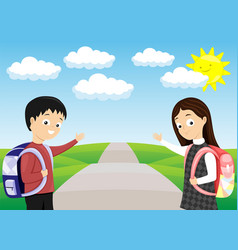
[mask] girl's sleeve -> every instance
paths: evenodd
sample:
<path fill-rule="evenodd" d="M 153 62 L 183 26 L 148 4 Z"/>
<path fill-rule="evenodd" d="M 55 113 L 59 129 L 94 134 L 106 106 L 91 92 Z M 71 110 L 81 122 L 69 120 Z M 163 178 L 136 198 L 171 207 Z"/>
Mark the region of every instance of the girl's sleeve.
<path fill-rule="evenodd" d="M 59 146 L 51 146 L 50 148 L 52 152 L 53 156 L 54 157 L 66 151 L 78 143 L 76 139 L 73 140 L 66 144 Z"/>
<path fill-rule="evenodd" d="M 160 141 L 162 145 L 166 147 L 172 151 L 180 155 L 185 156 L 186 151 L 188 146 L 180 146 L 172 144 L 162 139 L 161 141 Z"/>
<path fill-rule="evenodd" d="M 206 153 L 205 156 L 205 162 L 207 170 L 207 175 L 203 177 L 197 178 L 197 181 L 198 185 L 199 185 L 215 181 L 217 177 L 216 160 L 215 156 L 211 153 Z"/>

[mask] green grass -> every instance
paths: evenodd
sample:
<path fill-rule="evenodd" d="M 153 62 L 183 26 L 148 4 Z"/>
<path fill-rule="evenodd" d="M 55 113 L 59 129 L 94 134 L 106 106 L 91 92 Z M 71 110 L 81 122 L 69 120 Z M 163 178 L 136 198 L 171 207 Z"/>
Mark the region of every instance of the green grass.
<path fill-rule="evenodd" d="M 149 165 L 162 174 L 172 182 L 183 192 L 184 172 L 184 157 L 176 154 L 164 147 L 155 145 L 148 144 L 132 143 L 128 143 L 135 153 L 140 163 L 144 163 Z M 237 175 L 236 173 L 235 182 L 235 187 L 233 193 L 227 198 L 217 198 L 217 202 L 219 210 L 237 210 Z M 237 169 L 237 149 L 228 149 L 227 152 L 233 157 L 235 164 L 235 169 Z"/>
<path fill-rule="evenodd" d="M 77 146 L 74 147 L 63 154 L 61 155 L 75 159 L 79 159 L 83 162 L 90 164 L 95 163 L 97 163 L 102 153 L 109 144 L 110 143 L 97 143 L 95 144 L 89 144 Z"/>
<path fill-rule="evenodd" d="M 162 146 L 148 144 L 132 143 L 128 143 L 135 153 L 140 163 L 144 163 L 149 165 L 162 174 L 176 185 L 181 191 L 183 190 L 184 168 L 184 158 L 174 153 Z M 55 191 L 64 183 L 75 174 L 90 164 L 97 163 L 104 150 L 110 143 L 99 143 L 97 144 L 91 144 L 76 146 L 64 153 L 54 158 L 54 179 Z M 14 199 L 8 198 L 5 194 L 2 182 L 2 177 L 0 177 L 0 210 L 21 210 L 26 209 L 24 198 Z M 230 197 L 223 199 L 217 198 L 217 201 L 219 210 L 237 210 L 237 176 L 236 174 L 235 183 L 235 189 Z M 3 159 L 9 150 L 7 149 L 0 149 L 0 170 L 2 173 L 2 165 Z M 237 150 L 234 149 L 225 150 L 232 155 L 235 162 L 235 168 L 237 165 Z"/>
<path fill-rule="evenodd" d="M 132 147 L 133 151 L 135 152 L 138 159 L 140 163 L 144 163 L 148 164 L 159 160 L 166 159 L 169 157 L 174 156 L 175 154 L 166 148 L 162 146 L 153 145 L 149 144 L 132 143 L 128 143 L 128 145 Z"/>
<path fill-rule="evenodd" d="M 58 156 L 54 157 L 54 185 L 56 190 L 76 173 L 92 163 L 97 163 L 100 157 L 105 149 L 110 143 L 100 143 L 98 144 L 89 144 L 85 145 L 75 146 L 69 150 Z M 0 178 L 0 210 L 22 210 L 26 209 L 25 201 L 24 198 L 17 198 L 15 199 L 7 197 L 4 191 L 2 180 L 2 175 Z M 0 149 L 0 172 L 2 172 L 2 164 L 3 160 L 9 149 Z"/>

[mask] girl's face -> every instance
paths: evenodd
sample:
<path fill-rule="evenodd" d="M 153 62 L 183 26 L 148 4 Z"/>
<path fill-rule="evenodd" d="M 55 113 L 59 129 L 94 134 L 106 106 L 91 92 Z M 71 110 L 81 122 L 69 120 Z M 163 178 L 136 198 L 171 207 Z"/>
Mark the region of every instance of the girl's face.
<path fill-rule="evenodd" d="M 205 117 L 201 118 L 195 114 L 192 110 L 181 110 L 180 108 L 180 111 L 176 117 L 174 119 L 176 125 L 179 132 L 181 136 L 187 140 L 199 139 L 203 137 L 203 128 L 207 120 L 207 118 Z"/>

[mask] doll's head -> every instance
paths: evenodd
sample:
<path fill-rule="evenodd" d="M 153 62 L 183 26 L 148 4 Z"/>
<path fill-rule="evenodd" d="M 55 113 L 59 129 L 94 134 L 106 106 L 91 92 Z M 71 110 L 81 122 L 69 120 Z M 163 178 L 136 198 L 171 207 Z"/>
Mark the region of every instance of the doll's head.
<path fill-rule="evenodd" d="M 234 163 L 232 158 L 229 154 L 225 154 L 220 157 L 221 170 L 222 172 L 221 174 L 227 179 L 231 178 L 234 172 Z"/>

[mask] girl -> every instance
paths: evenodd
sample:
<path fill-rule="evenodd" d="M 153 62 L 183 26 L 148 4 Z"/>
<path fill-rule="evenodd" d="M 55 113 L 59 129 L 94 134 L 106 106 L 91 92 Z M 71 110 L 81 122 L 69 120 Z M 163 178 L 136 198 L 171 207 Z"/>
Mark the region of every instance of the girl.
<path fill-rule="evenodd" d="M 211 153 L 206 153 L 200 160 L 197 167 L 194 179 L 190 179 L 190 175 L 192 162 L 197 152 L 204 147 L 210 147 L 207 145 L 212 145 L 219 147 L 216 141 L 213 130 L 210 112 L 208 108 L 201 100 L 194 98 L 187 98 L 178 102 L 175 106 L 172 112 L 172 122 L 175 133 L 181 145 L 179 146 L 174 145 L 162 139 L 162 134 L 159 135 L 155 133 L 153 137 L 169 149 L 180 155 L 185 156 L 188 145 L 193 144 L 188 153 L 185 165 L 184 186 L 183 191 L 183 195 L 181 204 L 181 208 L 189 210 L 218 210 L 215 196 L 210 196 L 199 193 L 193 186 L 197 184 L 206 191 L 214 193 L 215 189 L 214 182 L 217 178 L 216 161 L 215 156 Z"/>

